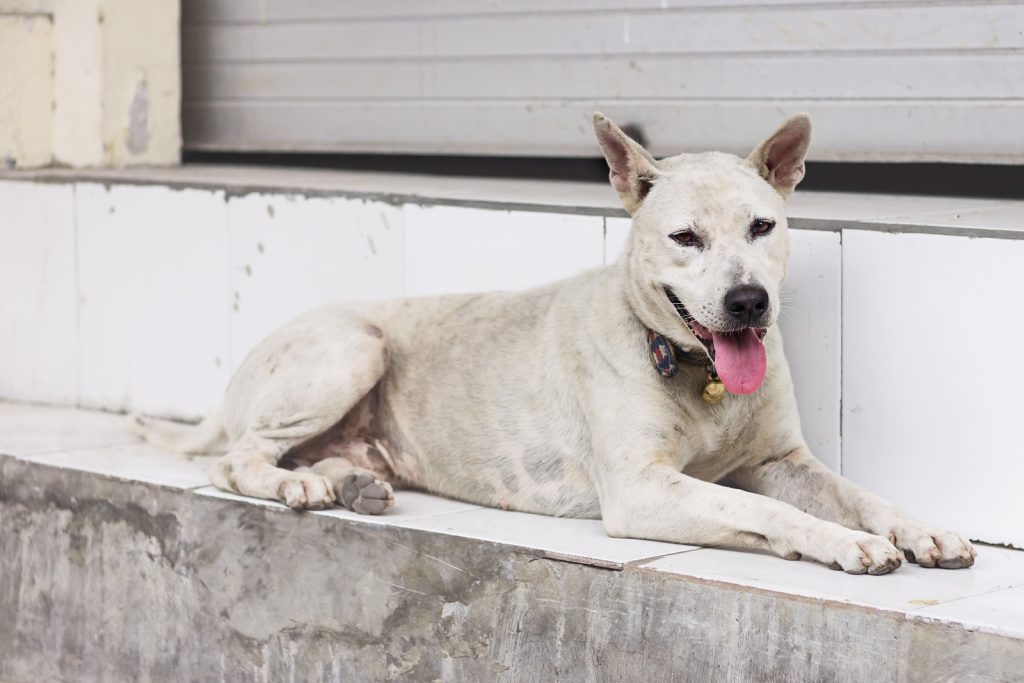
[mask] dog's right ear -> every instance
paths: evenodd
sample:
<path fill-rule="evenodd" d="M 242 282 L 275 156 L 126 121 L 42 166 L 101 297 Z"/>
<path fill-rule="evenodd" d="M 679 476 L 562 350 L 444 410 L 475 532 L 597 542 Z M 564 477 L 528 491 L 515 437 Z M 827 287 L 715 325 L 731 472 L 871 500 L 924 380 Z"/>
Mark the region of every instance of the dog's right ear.
<path fill-rule="evenodd" d="M 594 112 L 593 123 L 597 138 L 609 166 L 609 178 L 613 187 L 618 193 L 625 209 L 631 216 L 635 213 L 651 188 L 657 174 L 656 163 L 653 157 L 638 143 L 625 134 L 616 124 L 599 112 Z"/>

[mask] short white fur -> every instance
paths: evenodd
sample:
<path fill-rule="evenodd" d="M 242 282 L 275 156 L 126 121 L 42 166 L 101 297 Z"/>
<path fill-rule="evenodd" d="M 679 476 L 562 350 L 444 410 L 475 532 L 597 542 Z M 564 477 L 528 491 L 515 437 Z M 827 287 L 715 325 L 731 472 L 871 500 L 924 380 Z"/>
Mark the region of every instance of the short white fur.
<path fill-rule="evenodd" d="M 789 559 L 807 558 L 853 573 L 885 574 L 906 558 L 927 567 L 968 568 L 976 554 L 970 543 L 953 532 L 930 527 L 830 471 L 813 457 L 801 433 L 790 374 L 776 322 L 789 251 L 784 202 L 804 175 L 811 124 L 805 115 L 788 120 L 745 159 L 722 153 L 685 154 L 657 161 L 604 116 L 595 113 L 594 127 L 610 168 L 610 181 L 634 221 L 624 256 L 613 265 L 527 292 L 448 296 L 370 304 L 340 303 L 309 312 L 269 336 L 250 353 L 229 384 L 222 408 L 196 429 L 142 417 L 135 419 L 141 435 L 159 446 L 193 452 L 227 449 L 210 476 L 220 489 L 281 501 L 296 509 L 321 508 L 337 502 L 363 513 L 383 513 L 394 501 L 393 488 L 414 487 L 483 505 L 554 515 L 601 517 L 608 535 L 770 551 Z M 701 400 L 706 370 L 683 362 L 674 378 L 661 377 L 652 367 L 645 334 L 654 329 L 685 350 L 704 348 L 665 295 L 668 286 L 703 327 L 721 331 L 729 321 L 721 301 L 731 286 L 753 283 L 766 289 L 770 305 L 764 319 L 767 373 L 754 394 L 730 396 L 715 407 Z M 679 245 L 671 236 L 681 230 L 692 230 L 703 240 L 701 248 Z M 773 221 L 775 229 L 755 239 L 749 229 L 755 218 Z"/>

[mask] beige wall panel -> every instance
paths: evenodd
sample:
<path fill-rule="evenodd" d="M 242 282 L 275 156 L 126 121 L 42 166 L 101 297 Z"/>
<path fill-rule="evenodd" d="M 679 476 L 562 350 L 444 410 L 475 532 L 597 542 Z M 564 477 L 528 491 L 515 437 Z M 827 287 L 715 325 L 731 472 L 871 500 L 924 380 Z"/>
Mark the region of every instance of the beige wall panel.
<path fill-rule="evenodd" d="M 51 137 L 53 114 L 53 27 L 50 18 L 44 15 L 0 15 L 0 165 L 8 167 L 34 167 L 50 163 L 52 150 Z"/>

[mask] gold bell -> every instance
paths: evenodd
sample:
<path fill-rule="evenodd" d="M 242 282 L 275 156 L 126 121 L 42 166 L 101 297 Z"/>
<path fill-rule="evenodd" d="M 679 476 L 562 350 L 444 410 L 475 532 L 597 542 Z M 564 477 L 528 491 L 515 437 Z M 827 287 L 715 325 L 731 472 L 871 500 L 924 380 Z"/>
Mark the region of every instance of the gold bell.
<path fill-rule="evenodd" d="M 702 393 L 702 399 L 707 403 L 711 405 L 718 405 L 725 397 L 727 392 L 721 380 L 716 375 L 708 374 L 707 382 Z"/>

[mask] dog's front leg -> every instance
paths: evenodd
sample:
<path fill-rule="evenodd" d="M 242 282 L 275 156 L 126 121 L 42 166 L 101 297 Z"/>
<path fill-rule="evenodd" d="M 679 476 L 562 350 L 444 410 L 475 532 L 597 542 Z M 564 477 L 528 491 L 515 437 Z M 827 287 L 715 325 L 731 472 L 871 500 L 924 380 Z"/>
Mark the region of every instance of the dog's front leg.
<path fill-rule="evenodd" d="M 601 457 L 600 491 L 603 523 L 608 535 L 702 545 L 768 550 L 788 559 L 810 558 L 851 573 L 884 574 L 900 566 L 901 554 L 888 540 L 822 520 L 771 498 L 698 480 L 684 475 L 673 466 L 671 456 L 659 457 L 656 450 L 644 450 L 635 444 L 628 456 Z"/>
<path fill-rule="evenodd" d="M 730 480 L 746 490 L 781 500 L 817 517 L 886 537 L 906 554 L 907 559 L 924 567 L 963 568 L 973 565 L 976 552 L 968 541 L 950 531 L 930 527 L 902 512 L 884 500 L 831 471 L 804 447 L 799 447 L 781 457 L 769 458 L 755 465 L 739 469 L 730 475 Z"/>

